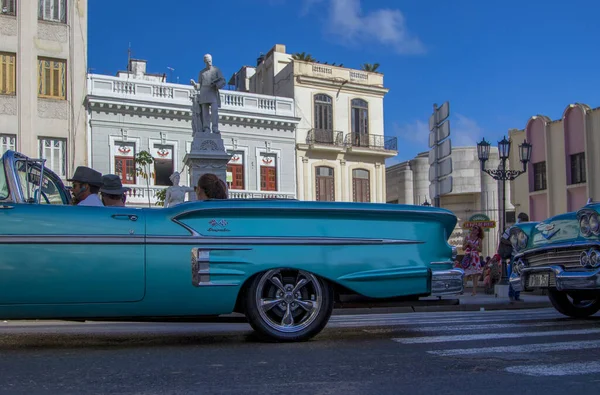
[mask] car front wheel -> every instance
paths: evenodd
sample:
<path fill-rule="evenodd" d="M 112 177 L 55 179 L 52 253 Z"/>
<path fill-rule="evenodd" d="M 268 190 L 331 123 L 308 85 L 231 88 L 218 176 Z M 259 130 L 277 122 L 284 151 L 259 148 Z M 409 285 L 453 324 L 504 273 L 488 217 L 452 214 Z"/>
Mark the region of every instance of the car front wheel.
<path fill-rule="evenodd" d="M 292 269 L 273 269 L 261 274 L 255 278 L 248 289 L 245 300 L 246 306 L 246 315 L 252 328 L 265 340 L 282 342 L 305 341 L 317 335 L 326 325 L 331 315 L 333 308 L 333 289 L 330 284 L 314 275 L 305 271 Z"/>
<path fill-rule="evenodd" d="M 549 290 L 549 298 L 552 304 L 557 311 L 567 316 L 577 318 L 584 318 L 596 314 L 600 309 L 600 295 L 585 295 L 585 297 L 576 295 L 577 294 L 569 295 L 567 292 L 554 290 Z"/>

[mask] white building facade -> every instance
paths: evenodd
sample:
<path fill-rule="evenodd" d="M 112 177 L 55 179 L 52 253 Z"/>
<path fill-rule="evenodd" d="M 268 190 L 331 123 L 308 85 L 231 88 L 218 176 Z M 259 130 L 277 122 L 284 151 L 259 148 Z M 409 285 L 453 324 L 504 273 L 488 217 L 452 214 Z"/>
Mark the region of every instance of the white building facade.
<path fill-rule="evenodd" d="M 451 155 L 453 163 L 453 191 L 449 194 L 440 197 L 440 206 L 451 211 L 458 217 L 457 225 L 450 239 L 450 243 L 458 248 L 461 254 L 463 240 L 469 224 L 477 222 L 484 227 L 485 235 L 482 256 L 491 256 L 495 254 L 499 240 L 499 232 L 502 198 L 502 185 L 481 170 L 476 147 L 453 147 Z M 387 168 L 387 202 L 391 203 L 416 205 L 431 204 L 432 200 L 429 194 L 429 169 L 428 152 L 423 152 L 413 159 Z M 515 215 L 514 208 L 510 203 L 510 183 L 506 182 L 506 203 L 507 225 L 515 222 Z M 497 168 L 500 163 L 497 147 L 491 147 L 489 159 L 486 164 L 486 168 Z"/>
<path fill-rule="evenodd" d="M 296 159 L 298 200 L 332 201 L 385 202 L 385 159 L 397 155 L 397 138 L 384 136 L 383 99 L 388 90 L 383 84 L 383 74 L 294 59 L 286 50 L 285 46 L 277 44 L 263 57 L 259 58 L 256 67 L 245 67 L 232 77 L 237 89 L 280 97 L 293 98 L 296 114 L 300 120 L 296 135 Z"/>
<path fill-rule="evenodd" d="M 190 185 L 189 172 L 183 162 L 184 156 L 190 151 L 192 139 L 191 114 L 191 85 L 165 83 L 163 76 L 146 73 L 146 61 L 131 60 L 128 71 L 118 73 L 116 77 L 92 74 L 88 76 L 88 94 L 87 98 L 88 118 L 87 137 L 91 143 L 88 153 L 90 166 L 103 173 L 119 174 L 123 184 L 132 188 L 127 198 L 130 205 L 155 206 L 157 192 L 172 185 L 169 178 L 174 171 L 181 172 L 181 184 Z M 241 92 L 222 90 L 219 114 L 219 127 L 226 149 L 232 156 L 227 169 L 229 192 L 230 198 L 296 198 L 295 130 L 299 120 L 294 116 L 294 100 L 289 98 L 280 98 Z M 153 157 L 148 179 L 136 175 L 134 157 L 141 151 L 148 151 Z"/>
<path fill-rule="evenodd" d="M 15 150 L 31 157 L 41 157 L 46 159 L 46 165 L 64 179 L 72 175 L 76 166 L 86 164 L 86 131 L 84 101 L 86 90 L 87 26 L 87 0 L 0 0 L 0 150 L 4 152 L 9 149 Z"/>

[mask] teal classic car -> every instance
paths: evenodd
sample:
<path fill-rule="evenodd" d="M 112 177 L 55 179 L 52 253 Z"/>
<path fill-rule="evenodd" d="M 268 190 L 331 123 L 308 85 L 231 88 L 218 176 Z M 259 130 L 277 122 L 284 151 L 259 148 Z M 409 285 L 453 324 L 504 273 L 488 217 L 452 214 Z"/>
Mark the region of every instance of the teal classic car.
<path fill-rule="evenodd" d="M 536 289 L 548 289 L 549 299 L 557 311 L 567 316 L 580 318 L 592 315 L 600 310 L 600 230 L 599 219 L 600 203 L 590 203 L 579 210 L 555 216 L 540 222 L 530 222 L 517 224 L 510 229 L 510 239 L 516 254 L 513 259 L 513 268 L 510 279 L 513 289 L 528 291 Z"/>
<path fill-rule="evenodd" d="M 269 341 L 299 341 L 308 339 L 319 333 L 327 323 L 335 304 L 349 296 L 373 303 L 415 299 L 422 296 L 459 294 L 463 287 L 463 271 L 451 268 L 457 251 L 447 241 L 458 219 L 449 211 L 430 207 L 359 203 L 305 202 L 289 200 L 214 200 L 189 202 L 168 208 L 88 207 L 70 205 L 70 194 L 58 176 L 44 167 L 44 162 L 10 151 L 3 155 L 0 166 L 0 320 L 37 319 L 127 321 L 181 321 L 216 320 L 234 312 L 243 314 L 257 333 Z"/>

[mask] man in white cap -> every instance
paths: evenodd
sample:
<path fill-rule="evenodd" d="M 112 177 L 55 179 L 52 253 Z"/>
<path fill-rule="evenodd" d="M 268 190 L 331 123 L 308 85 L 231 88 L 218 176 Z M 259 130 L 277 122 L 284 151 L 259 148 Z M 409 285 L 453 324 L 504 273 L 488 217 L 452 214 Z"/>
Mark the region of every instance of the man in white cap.
<path fill-rule="evenodd" d="M 111 174 L 107 174 L 102 177 L 103 182 L 103 186 L 99 189 L 102 194 L 102 201 L 105 206 L 118 207 L 124 207 L 125 205 L 126 197 L 125 193 L 131 189 L 122 186 L 121 178 L 117 175 Z"/>
<path fill-rule="evenodd" d="M 102 174 L 96 170 L 83 166 L 78 166 L 72 178 L 66 181 L 72 182 L 72 192 L 74 200 L 78 206 L 95 206 L 104 207 L 98 195 L 99 190 L 102 185 Z"/>

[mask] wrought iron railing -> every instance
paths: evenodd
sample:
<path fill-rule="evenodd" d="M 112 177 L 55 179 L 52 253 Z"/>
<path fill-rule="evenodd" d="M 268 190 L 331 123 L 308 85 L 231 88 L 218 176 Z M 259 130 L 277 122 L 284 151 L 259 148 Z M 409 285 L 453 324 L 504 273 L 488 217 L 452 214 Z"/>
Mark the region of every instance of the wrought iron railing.
<path fill-rule="evenodd" d="M 352 133 L 348 133 L 346 136 L 346 145 L 354 147 L 362 147 L 372 149 L 397 151 L 397 137 L 393 136 L 392 137 L 388 136 L 368 134 Z"/>
<path fill-rule="evenodd" d="M 318 129 L 312 129 L 308 131 L 307 140 L 307 144 L 321 144 L 328 145 L 341 146 L 344 144 L 343 137 L 343 132 L 339 131 L 326 130 Z"/>

